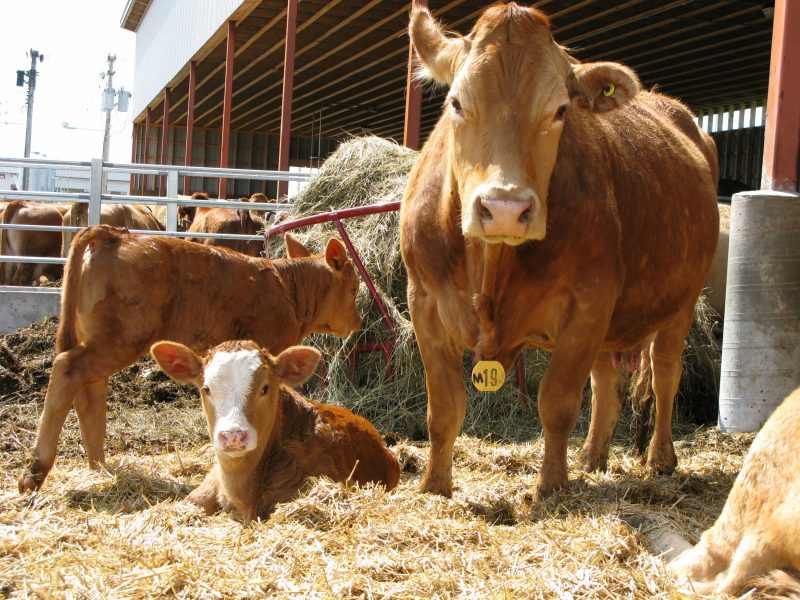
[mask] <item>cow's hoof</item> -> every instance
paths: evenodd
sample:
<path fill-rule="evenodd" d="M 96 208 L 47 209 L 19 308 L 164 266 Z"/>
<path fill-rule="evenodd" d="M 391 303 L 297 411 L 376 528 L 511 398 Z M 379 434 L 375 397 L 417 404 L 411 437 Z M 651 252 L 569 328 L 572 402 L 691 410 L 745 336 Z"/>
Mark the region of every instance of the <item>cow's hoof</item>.
<path fill-rule="evenodd" d="M 45 476 L 41 474 L 35 474 L 27 471 L 21 475 L 18 480 L 18 489 L 20 494 L 37 491 L 41 486 Z"/>
<path fill-rule="evenodd" d="M 647 467 L 650 472 L 660 475 L 672 475 L 677 465 L 677 458 L 671 446 L 667 450 L 655 451 L 652 447 L 648 453 L 647 462 Z"/>
<path fill-rule="evenodd" d="M 537 487 L 535 497 L 536 500 L 543 500 L 547 498 L 557 491 L 563 489 L 567 489 L 569 486 L 569 481 L 565 478 L 563 481 L 551 482 L 546 482 L 540 481 Z"/>
<path fill-rule="evenodd" d="M 425 476 L 420 486 L 420 491 L 424 493 L 437 494 L 448 498 L 452 497 L 452 481 L 443 481 L 430 477 Z"/>
<path fill-rule="evenodd" d="M 595 452 L 591 452 L 585 448 L 581 453 L 581 461 L 583 468 L 586 472 L 602 472 L 607 470 L 608 454 L 599 454 Z"/>
<path fill-rule="evenodd" d="M 215 492 L 210 494 L 207 490 L 203 490 L 202 487 L 197 488 L 187 496 L 186 500 L 191 503 L 203 509 L 208 516 L 215 514 L 219 510 L 219 506 Z"/>

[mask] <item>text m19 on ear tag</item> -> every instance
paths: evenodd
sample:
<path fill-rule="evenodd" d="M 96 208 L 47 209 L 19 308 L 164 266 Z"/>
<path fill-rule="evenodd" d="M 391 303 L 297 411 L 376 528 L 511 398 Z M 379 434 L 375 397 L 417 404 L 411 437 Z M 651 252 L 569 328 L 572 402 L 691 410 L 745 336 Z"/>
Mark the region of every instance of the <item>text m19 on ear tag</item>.
<path fill-rule="evenodd" d="M 503 385 L 505 378 L 505 372 L 502 364 L 497 361 L 479 361 L 473 368 L 471 376 L 473 385 L 478 390 L 484 392 L 493 392 L 499 390 Z"/>

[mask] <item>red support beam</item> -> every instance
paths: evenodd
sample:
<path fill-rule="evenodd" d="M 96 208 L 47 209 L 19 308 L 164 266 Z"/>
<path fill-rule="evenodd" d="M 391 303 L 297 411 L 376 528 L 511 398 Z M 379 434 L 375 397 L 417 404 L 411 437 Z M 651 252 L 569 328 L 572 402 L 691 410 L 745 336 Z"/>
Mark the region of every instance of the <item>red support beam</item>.
<path fill-rule="evenodd" d="M 413 68 L 414 56 L 414 51 L 413 46 L 409 40 L 409 47 L 407 73 L 406 100 L 404 131 L 404 140 L 403 144 L 407 147 L 416 150 L 420 150 L 420 125 L 422 101 L 422 83 L 414 78 Z M 427 0 L 412 0 L 412 7 L 427 7 Z"/>
<path fill-rule="evenodd" d="M 221 139 L 220 168 L 228 168 L 228 164 L 231 121 L 232 99 L 236 24 L 232 21 L 228 21 L 224 89 L 223 112 Z M 222 199 L 226 198 L 226 191 L 227 179 L 223 177 L 219 181 L 219 198 Z"/>
<path fill-rule="evenodd" d="M 131 163 L 137 163 L 137 141 L 138 135 L 139 125 L 133 122 L 132 129 L 132 142 Z M 134 196 L 134 191 L 135 187 L 134 182 L 134 175 L 132 172 L 130 176 L 129 187 L 129 194 Z"/>
<path fill-rule="evenodd" d="M 170 88 L 166 87 L 164 93 L 162 126 L 161 147 L 161 153 L 160 164 L 170 164 L 171 162 L 168 156 L 168 140 L 170 101 Z M 165 196 L 166 192 L 166 176 L 159 176 L 159 196 Z"/>
<path fill-rule="evenodd" d="M 195 111 L 195 101 L 197 78 L 197 63 L 191 60 L 189 68 L 189 83 L 186 131 L 185 160 L 185 166 L 192 166 L 192 153 L 194 123 Z M 186 175 L 184 179 L 183 194 L 190 194 L 190 177 Z"/>
<path fill-rule="evenodd" d="M 800 154 L 800 35 L 800 3 L 795 0 L 775 0 L 768 99 L 766 110 L 766 125 L 762 179 L 762 189 L 777 191 L 798 192 L 798 158 Z"/>
<path fill-rule="evenodd" d="M 149 165 L 149 157 L 150 141 L 152 122 L 152 116 L 150 107 L 148 107 L 146 111 L 144 142 L 144 163 Z M 146 174 L 143 178 L 143 185 L 142 192 L 145 193 L 148 188 L 148 177 Z"/>
<path fill-rule="evenodd" d="M 291 137 L 291 120 L 293 88 L 297 11 L 298 0 L 287 0 L 286 32 L 281 117 L 278 167 L 279 171 L 288 171 Z M 286 196 L 288 189 L 288 182 L 282 180 L 278 185 L 278 199 Z"/>

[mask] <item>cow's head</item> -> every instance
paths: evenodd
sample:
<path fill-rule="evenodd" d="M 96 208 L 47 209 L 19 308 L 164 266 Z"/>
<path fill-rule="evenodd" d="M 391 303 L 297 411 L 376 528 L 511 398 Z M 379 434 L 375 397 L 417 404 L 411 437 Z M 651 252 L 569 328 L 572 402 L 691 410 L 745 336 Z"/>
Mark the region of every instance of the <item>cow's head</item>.
<path fill-rule="evenodd" d="M 275 357 L 253 341 L 236 340 L 224 342 L 201 356 L 183 344 L 169 341 L 156 342 L 151 348 L 151 354 L 165 373 L 177 382 L 195 385 L 199 390 L 212 444 L 219 456 L 228 459 L 241 458 L 259 448 L 266 448 L 275 426 L 279 407 L 281 385 L 298 386 L 305 382 L 312 374 L 320 359 L 320 353 L 311 347 L 295 346 L 288 348 Z"/>
<path fill-rule="evenodd" d="M 360 278 L 348 257 L 344 244 L 336 238 L 330 238 L 323 254 L 314 255 L 296 238 L 287 233 L 284 237 L 288 257 L 293 259 L 308 258 L 315 260 L 321 268 L 320 279 L 324 284 L 319 290 L 319 298 L 317 298 L 317 309 L 311 327 L 313 332 L 332 334 L 343 338 L 360 328 L 362 321 L 356 303 L 360 282 Z M 307 281 L 307 285 L 311 286 L 319 282 Z"/>
<path fill-rule="evenodd" d="M 409 29 L 424 75 L 450 87 L 446 99 L 442 118 L 449 121 L 449 156 L 452 188 L 461 201 L 463 235 L 514 245 L 546 237 L 548 188 L 565 122 L 573 110 L 605 111 L 624 103 L 641 89 L 633 71 L 615 63 L 574 64 L 567 53 L 553 40 L 548 19 L 539 11 L 510 3 L 491 7 L 483 13 L 468 36 L 448 36 L 425 8 L 413 10 Z"/>

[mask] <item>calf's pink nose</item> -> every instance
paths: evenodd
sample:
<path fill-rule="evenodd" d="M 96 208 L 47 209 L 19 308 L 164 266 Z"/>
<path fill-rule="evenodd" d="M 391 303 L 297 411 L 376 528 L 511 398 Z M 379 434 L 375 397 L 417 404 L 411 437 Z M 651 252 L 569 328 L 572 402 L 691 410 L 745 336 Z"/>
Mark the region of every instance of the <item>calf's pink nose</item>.
<path fill-rule="evenodd" d="M 481 218 L 484 234 L 492 236 L 508 236 L 513 237 L 524 236 L 526 232 L 528 216 L 532 206 L 530 198 L 524 200 L 510 197 L 481 197 L 479 201 L 481 206 Z"/>
<path fill-rule="evenodd" d="M 218 440 L 221 446 L 225 450 L 241 450 L 246 448 L 250 440 L 250 435 L 247 431 L 239 429 L 229 429 L 231 430 L 221 431 L 218 434 Z"/>

